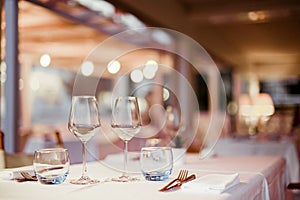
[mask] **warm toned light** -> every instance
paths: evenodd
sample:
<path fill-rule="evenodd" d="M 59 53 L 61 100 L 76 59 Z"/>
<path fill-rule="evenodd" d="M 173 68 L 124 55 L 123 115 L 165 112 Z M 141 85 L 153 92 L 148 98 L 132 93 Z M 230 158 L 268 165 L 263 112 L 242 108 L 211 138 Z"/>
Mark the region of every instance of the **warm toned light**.
<path fill-rule="evenodd" d="M 256 96 L 253 100 L 253 103 L 255 107 L 254 109 L 258 111 L 261 116 L 269 116 L 273 114 L 274 114 L 274 107 L 272 99 L 269 94 L 265 93 L 260 93 L 260 94 Z"/>
<path fill-rule="evenodd" d="M 48 67 L 49 66 L 51 62 L 51 58 L 49 54 L 43 54 L 40 58 L 40 63 L 42 67 Z"/>
<path fill-rule="evenodd" d="M 0 72 L 1 76 L 0 79 L 1 77 L 1 83 L 5 83 L 6 79 L 6 69 L 7 67 L 5 62 L 3 61 L 2 61 L 0 66 L 1 74 Z"/>
<path fill-rule="evenodd" d="M 264 21 L 269 17 L 269 13 L 270 12 L 261 10 L 259 11 L 254 11 L 248 12 L 248 18 L 252 21 Z"/>
<path fill-rule="evenodd" d="M 258 14 L 256 12 L 252 11 L 250 12 L 248 12 L 248 18 L 252 21 L 257 21 L 258 19 Z"/>
<path fill-rule="evenodd" d="M 121 66 L 120 62 L 116 60 L 112 60 L 107 66 L 108 72 L 112 74 L 114 74 L 118 73 L 121 67 Z"/>
<path fill-rule="evenodd" d="M 85 6 L 94 11 L 100 13 L 106 17 L 112 17 L 115 13 L 115 6 L 110 3 L 106 1 L 100 0 L 77 0 L 78 3 Z"/>
<path fill-rule="evenodd" d="M 170 95 L 169 91 L 165 88 L 163 88 L 163 101 L 167 101 L 169 99 Z"/>
<path fill-rule="evenodd" d="M 81 67 L 81 71 L 84 76 L 91 76 L 89 75 L 93 74 L 94 70 L 94 64 L 90 61 L 84 61 Z"/>
<path fill-rule="evenodd" d="M 238 111 L 238 107 L 237 103 L 232 101 L 233 102 L 229 102 L 227 106 L 227 110 L 230 115 L 235 115 Z"/>
<path fill-rule="evenodd" d="M 250 98 L 250 96 L 246 94 L 241 95 L 239 99 L 239 111 L 240 115 L 245 116 L 257 116 L 255 117 L 264 116 L 269 116 L 275 113 L 273 102 L 269 94 L 263 93 L 261 93 L 252 98 Z"/>
<path fill-rule="evenodd" d="M 136 83 L 138 83 L 142 81 L 143 81 L 143 74 L 141 70 L 137 69 L 135 70 L 133 70 L 130 75 L 131 80 Z"/>
<path fill-rule="evenodd" d="M 130 28 L 144 28 L 145 26 L 146 25 L 135 16 L 131 14 L 128 13 L 124 13 L 120 15 L 120 21 L 125 25 Z"/>
<path fill-rule="evenodd" d="M 158 69 L 158 64 L 157 62 L 153 60 L 149 60 L 145 65 L 144 69 L 143 70 L 143 74 L 146 79 L 153 79 L 155 77 L 157 69 Z"/>

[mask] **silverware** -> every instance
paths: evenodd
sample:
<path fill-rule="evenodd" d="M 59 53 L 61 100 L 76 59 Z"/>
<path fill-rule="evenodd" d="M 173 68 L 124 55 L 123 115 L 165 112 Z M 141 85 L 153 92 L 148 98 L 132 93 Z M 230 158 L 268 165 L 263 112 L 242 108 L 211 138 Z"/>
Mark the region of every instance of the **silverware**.
<path fill-rule="evenodd" d="M 189 176 L 185 179 L 176 183 L 176 184 L 165 189 L 164 192 L 169 191 L 174 191 L 180 189 L 182 185 L 186 183 L 195 179 L 196 179 L 196 175 L 194 174 L 193 174 Z"/>
<path fill-rule="evenodd" d="M 29 173 L 25 171 L 21 171 L 20 174 L 26 179 L 23 181 L 37 181 L 37 180 L 36 176 L 33 176 Z"/>
<path fill-rule="evenodd" d="M 19 182 L 32 181 L 37 181 L 37 177 L 32 175 L 29 173 L 25 171 L 19 171 L 19 172 L 23 178 L 15 178 L 15 180 Z M 63 169 L 63 167 L 59 166 L 60 167 L 55 167 L 44 169 L 39 171 L 39 173 L 43 173 L 48 171 L 55 170 Z"/>
<path fill-rule="evenodd" d="M 180 170 L 180 171 L 177 178 L 176 178 L 169 183 L 158 191 L 161 191 L 162 192 L 167 190 L 169 187 L 175 183 L 177 183 L 181 181 L 182 181 L 187 178 L 188 172 L 188 170 Z"/>

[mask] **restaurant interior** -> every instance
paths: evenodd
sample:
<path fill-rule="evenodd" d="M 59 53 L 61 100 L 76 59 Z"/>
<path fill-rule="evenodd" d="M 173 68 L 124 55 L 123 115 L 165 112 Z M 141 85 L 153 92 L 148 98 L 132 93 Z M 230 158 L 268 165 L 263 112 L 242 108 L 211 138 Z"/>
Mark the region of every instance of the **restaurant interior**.
<path fill-rule="evenodd" d="M 264 166 L 264 157 L 281 158 L 285 169 L 275 170 L 274 174 L 284 173 L 285 178 L 280 178 L 281 183 L 276 187 L 269 182 L 268 175 L 263 175 L 269 186 L 269 196 L 256 199 L 300 199 L 300 194 L 287 188 L 289 183 L 300 183 L 299 169 L 300 137 L 300 2 L 296 0 L 259 0 L 247 1 L 231 0 L 227 1 L 211 0 L 167 0 L 161 1 L 100 0 L 1 0 L 0 7 L 0 62 L 0 125 L 2 140 L 0 146 L 5 152 L 2 168 L 13 168 L 31 165 L 36 149 L 60 146 L 68 149 L 71 165 L 83 163 L 81 143 L 72 132 L 70 128 L 70 112 L 73 97 L 80 95 L 95 96 L 99 107 L 101 127 L 86 145 L 88 162 L 103 161 L 112 155 L 123 154 L 124 140 L 111 129 L 113 100 L 119 96 L 137 96 L 142 128 L 128 143 L 128 154 L 138 152 L 145 146 L 170 146 L 174 148 L 183 149 L 189 164 L 188 154 L 197 155 L 197 160 L 220 159 L 221 165 L 228 166 L 221 159 L 229 157 L 233 167 L 243 158 L 250 162 L 256 155 L 258 165 Z M 232 190 L 225 199 L 239 199 L 238 195 Z M 274 188 L 279 187 L 276 193 L 272 193 Z M 217 197 L 212 199 L 224 199 Z"/>

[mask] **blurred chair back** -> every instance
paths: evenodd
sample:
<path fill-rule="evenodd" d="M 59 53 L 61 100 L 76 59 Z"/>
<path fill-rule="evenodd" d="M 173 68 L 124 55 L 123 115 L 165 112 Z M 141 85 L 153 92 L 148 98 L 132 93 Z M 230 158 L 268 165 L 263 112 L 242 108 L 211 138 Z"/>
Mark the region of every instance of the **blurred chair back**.
<path fill-rule="evenodd" d="M 22 152 L 9 154 L 5 152 L 4 143 L 4 135 L 3 131 L 0 130 L 0 169 L 7 168 L 22 167 L 20 166 L 32 165 L 33 161 L 33 155 L 31 154 L 27 154 Z M 60 132 L 57 130 L 55 130 L 55 134 L 56 146 L 59 147 L 63 148 L 64 147 L 63 140 L 62 140 Z M 26 143 L 32 134 L 31 130 L 30 132 L 26 132 L 26 134 L 22 135 L 20 141 L 21 139 L 20 149 L 26 145 Z M 23 141 L 21 140 L 24 139 Z"/>
<path fill-rule="evenodd" d="M 57 130 L 55 130 L 56 141 L 57 143 L 57 147 L 64 148 L 63 140 L 62 140 L 60 132 Z"/>
<path fill-rule="evenodd" d="M 5 158 L 4 143 L 4 135 L 3 131 L 0 130 L 0 169 L 6 168 L 5 167 Z"/>

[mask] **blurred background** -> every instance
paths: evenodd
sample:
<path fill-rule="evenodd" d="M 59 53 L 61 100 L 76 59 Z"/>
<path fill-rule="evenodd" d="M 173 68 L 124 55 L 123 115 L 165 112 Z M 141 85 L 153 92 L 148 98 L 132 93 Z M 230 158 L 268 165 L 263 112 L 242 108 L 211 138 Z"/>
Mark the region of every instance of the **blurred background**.
<path fill-rule="evenodd" d="M 192 152 L 200 152 L 211 121 L 210 115 L 214 110 L 226 115 L 222 136 L 239 137 L 253 136 L 275 140 L 288 136 L 298 143 L 300 132 L 299 128 L 300 118 L 300 2 L 296 0 L 256 0 L 252 1 L 186 0 L 145 1 L 119 0 L 3 0 L 1 4 L 1 90 L 1 128 L 5 134 L 5 147 L 8 152 L 31 152 L 40 145 L 55 141 L 54 131 L 59 131 L 65 143 L 76 143 L 76 139 L 67 129 L 68 118 L 74 81 L 77 75 L 98 79 L 94 70 L 101 69 L 105 71 L 96 89 L 96 96 L 99 102 L 103 131 L 94 141 L 92 145 L 97 149 L 96 156 L 101 158 L 111 152 L 117 152 L 120 141 L 109 129 L 112 91 L 119 74 L 129 73 L 122 83 L 124 92 L 134 90 L 139 99 L 144 125 L 150 124 L 148 132 L 154 131 L 160 118 L 149 118 L 148 109 L 154 104 L 159 104 L 166 108 L 170 106 L 178 108 L 178 99 L 188 99 L 189 95 L 181 90 L 178 98 L 167 87 L 177 82 L 169 71 L 160 66 L 167 66 L 183 74 L 192 86 L 198 99 L 198 110 L 192 110 L 187 100 L 183 102 L 180 119 L 184 124 L 180 134 L 187 135 L 190 130 L 196 130 L 196 136 L 186 148 Z M 154 45 L 188 51 L 192 60 L 201 63 L 201 56 L 194 52 L 171 35 L 161 30 L 146 35 L 138 31 L 133 31 L 123 35 L 98 56 L 104 59 L 102 63 L 94 63 L 88 60 L 88 54 L 99 44 L 113 35 L 127 30 L 147 27 L 159 27 L 171 29 L 185 34 L 202 45 L 212 58 L 220 72 L 226 93 L 226 99 L 218 99 L 220 85 L 216 74 L 210 73 L 210 66 L 204 66 L 201 72 L 197 71 L 186 61 L 168 52 L 155 49 L 142 49 L 117 58 L 108 63 L 104 61 L 112 55 L 128 48 L 138 48 L 144 45 Z M 130 147 L 134 151 L 145 143 L 137 138 Z M 158 80 L 166 86 L 156 86 L 152 83 Z M 157 136 L 165 136 L 168 132 L 161 131 Z M 194 119 L 199 119 L 199 125 L 194 126 Z M 218 104 L 226 106 L 212 106 Z"/>

